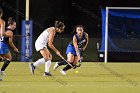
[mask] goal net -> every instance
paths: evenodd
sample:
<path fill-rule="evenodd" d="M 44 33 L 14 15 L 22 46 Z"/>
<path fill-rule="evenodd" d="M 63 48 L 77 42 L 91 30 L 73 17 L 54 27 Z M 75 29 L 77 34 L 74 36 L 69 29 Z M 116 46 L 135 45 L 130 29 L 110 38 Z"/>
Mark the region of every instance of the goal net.
<path fill-rule="evenodd" d="M 140 61 L 139 55 L 140 53 L 140 7 L 106 7 L 106 9 L 102 9 L 102 42 L 100 50 L 100 52 L 103 52 L 104 54 L 104 60 L 105 62 L 110 61 Z"/>

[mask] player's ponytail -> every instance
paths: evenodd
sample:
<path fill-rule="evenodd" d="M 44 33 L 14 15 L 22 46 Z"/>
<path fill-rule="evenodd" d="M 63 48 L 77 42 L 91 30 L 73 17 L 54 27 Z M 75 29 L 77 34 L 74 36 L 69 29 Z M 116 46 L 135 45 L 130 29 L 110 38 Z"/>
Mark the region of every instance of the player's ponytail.
<path fill-rule="evenodd" d="M 13 24 L 15 22 L 12 17 L 9 17 L 8 22 L 8 26 Z"/>
<path fill-rule="evenodd" d="M 2 17 L 3 13 L 3 11 L 1 7 L 0 8 L 0 19 Z"/>
<path fill-rule="evenodd" d="M 63 28 L 65 26 L 63 22 L 59 21 L 55 21 L 55 28 Z"/>

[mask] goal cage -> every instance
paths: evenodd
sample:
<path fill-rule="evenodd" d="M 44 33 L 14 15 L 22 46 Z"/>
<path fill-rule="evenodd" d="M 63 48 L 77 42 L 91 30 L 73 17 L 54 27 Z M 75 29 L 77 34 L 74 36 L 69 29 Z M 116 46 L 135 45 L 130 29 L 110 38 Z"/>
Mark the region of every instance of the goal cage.
<path fill-rule="evenodd" d="M 110 62 L 115 62 L 113 61 L 120 62 L 136 62 L 140 61 L 140 7 L 106 7 L 106 9 L 101 9 L 102 15 L 102 39 L 101 46 L 99 52 L 99 61 Z"/>

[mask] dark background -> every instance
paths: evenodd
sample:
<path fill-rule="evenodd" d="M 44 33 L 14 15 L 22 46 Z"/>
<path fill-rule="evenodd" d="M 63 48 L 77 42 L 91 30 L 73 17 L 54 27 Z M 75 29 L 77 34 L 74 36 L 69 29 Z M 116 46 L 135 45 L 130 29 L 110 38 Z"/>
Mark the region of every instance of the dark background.
<path fill-rule="evenodd" d="M 107 6 L 118 6 L 116 7 L 123 6 L 121 7 L 127 6 L 131 7 L 131 6 L 135 7 L 139 7 L 140 5 L 140 1 L 132 0 L 30 0 L 30 19 L 34 21 L 33 28 L 33 41 L 37 40 L 36 39 L 43 30 L 50 26 L 53 26 L 55 20 L 59 20 L 64 22 L 66 26 L 65 30 L 63 34 L 57 34 L 55 39 L 54 42 L 61 51 L 64 55 L 65 54 L 65 50 L 68 43 L 71 39 L 73 29 L 75 25 L 81 24 L 85 27 L 85 31 L 89 34 L 90 41 L 87 49 L 85 52 L 85 61 L 98 61 L 98 55 L 97 57 L 98 51 L 96 47 L 96 44 L 98 41 L 101 42 L 101 8 L 105 8 Z M 0 0 L 0 5 L 2 8 L 4 12 L 3 18 L 6 22 L 9 17 L 13 17 L 15 21 L 16 19 L 17 24 L 17 28 L 15 32 L 15 35 L 20 35 L 21 33 L 21 21 L 25 19 L 25 0 Z M 16 46 L 20 49 L 20 38 L 22 37 L 15 37 L 15 42 Z M 34 61 L 38 58 L 36 54 L 35 49 L 33 49 Z M 54 58 L 53 60 L 57 60 L 59 58 L 55 57 Z"/>

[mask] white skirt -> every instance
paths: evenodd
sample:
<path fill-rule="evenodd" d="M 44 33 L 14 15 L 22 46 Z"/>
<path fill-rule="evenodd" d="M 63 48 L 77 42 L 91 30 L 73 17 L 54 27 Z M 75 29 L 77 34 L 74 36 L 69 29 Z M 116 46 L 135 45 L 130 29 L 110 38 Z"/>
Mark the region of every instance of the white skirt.
<path fill-rule="evenodd" d="M 47 44 L 36 41 L 35 43 L 35 47 L 36 51 L 39 51 L 44 48 L 47 48 Z"/>

